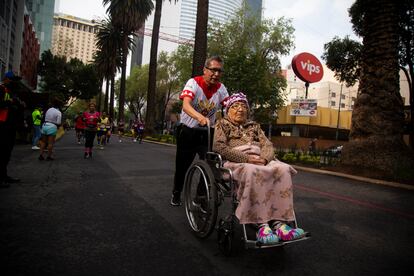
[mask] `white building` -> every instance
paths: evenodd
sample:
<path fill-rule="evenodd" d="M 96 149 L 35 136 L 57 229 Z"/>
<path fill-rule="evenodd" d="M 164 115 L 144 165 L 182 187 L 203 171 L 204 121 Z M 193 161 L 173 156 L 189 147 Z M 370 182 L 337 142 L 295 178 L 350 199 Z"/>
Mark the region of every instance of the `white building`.
<path fill-rule="evenodd" d="M 358 83 L 351 87 L 346 87 L 345 83 L 343 85 L 335 78 L 334 73 L 325 65 L 323 65 L 324 75 L 320 82 L 310 84 L 308 90 L 308 99 L 318 99 L 318 106 L 327 107 L 338 110 L 340 105 L 341 110 L 352 110 L 358 93 Z M 295 76 L 293 70 L 290 65 L 286 70 L 287 88 L 287 105 L 290 105 L 292 99 L 305 98 L 306 90 L 305 83 Z M 407 80 L 403 71 L 400 71 L 400 91 L 404 101 L 404 105 L 409 105 L 409 89 Z M 341 85 L 342 87 L 342 93 L 341 90 Z"/>
<path fill-rule="evenodd" d="M 77 58 L 87 64 L 93 61 L 93 56 L 97 49 L 96 44 L 96 35 L 99 25 L 95 22 L 69 15 L 61 14 L 55 14 L 54 19 L 52 42 L 52 53 L 55 55 L 65 56 L 68 58 Z"/>

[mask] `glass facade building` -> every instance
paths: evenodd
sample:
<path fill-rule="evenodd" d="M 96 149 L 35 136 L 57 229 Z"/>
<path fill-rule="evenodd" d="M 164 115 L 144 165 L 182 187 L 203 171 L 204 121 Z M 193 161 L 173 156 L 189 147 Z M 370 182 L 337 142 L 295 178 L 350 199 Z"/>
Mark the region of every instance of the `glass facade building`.
<path fill-rule="evenodd" d="M 36 31 L 36 34 L 40 42 L 40 54 L 47 50 L 52 49 L 52 41 L 53 21 L 55 2 L 55 0 L 26 0 L 26 7 L 30 15 L 31 20 Z"/>
<path fill-rule="evenodd" d="M 181 3 L 180 26 L 179 37 L 189 39 L 194 39 L 197 11 L 197 0 L 182 0 Z M 230 17 L 242 6 L 243 0 L 209 0 L 209 17 L 220 22 L 225 22 Z"/>

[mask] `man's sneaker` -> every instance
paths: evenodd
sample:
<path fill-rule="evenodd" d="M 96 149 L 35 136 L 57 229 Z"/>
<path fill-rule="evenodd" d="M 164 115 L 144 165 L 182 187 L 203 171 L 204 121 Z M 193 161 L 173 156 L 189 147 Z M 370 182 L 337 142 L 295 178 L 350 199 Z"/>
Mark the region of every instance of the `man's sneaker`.
<path fill-rule="evenodd" d="M 32 150 L 38 150 L 41 149 L 37 146 L 32 146 Z"/>
<path fill-rule="evenodd" d="M 180 193 L 173 193 L 171 197 L 171 202 L 169 203 L 173 206 L 181 206 L 182 204 L 180 196 Z"/>

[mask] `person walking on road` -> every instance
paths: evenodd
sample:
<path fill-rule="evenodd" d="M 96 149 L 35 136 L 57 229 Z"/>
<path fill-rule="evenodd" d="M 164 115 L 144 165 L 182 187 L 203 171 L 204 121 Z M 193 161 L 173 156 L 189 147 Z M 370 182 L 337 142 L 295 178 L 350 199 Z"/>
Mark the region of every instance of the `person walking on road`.
<path fill-rule="evenodd" d="M 45 114 L 45 121 L 42 126 L 41 131 L 42 136 L 40 142 L 40 154 L 38 158 L 41 161 L 45 159 L 43 155 L 47 144 L 47 149 L 48 151 L 46 160 L 50 161 L 54 160 L 53 153 L 53 149 L 58 129 L 62 122 L 62 114 L 59 109 L 61 102 L 57 99 L 52 100 L 52 107 L 49 108 Z"/>
<path fill-rule="evenodd" d="M 41 136 L 41 127 L 42 115 L 42 111 L 41 107 L 36 107 L 32 113 L 32 118 L 33 128 L 34 132 L 32 142 L 32 150 L 39 150 L 38 143 Z"/>
<path fill-rule="evenodd" d="M 198 126 L 206 126 L 209 121 L 209 126 L 213 129 L 216 118 L 216 113 L 224 103 L 229 96 L 226 87 L 220 82 L 220 78 L 223 72 L 223 60 L 218 56 L 214 56 L 207 59 L 203 71 L 203 75 L 192 78 L 188 81 L 180 95 L 180 99 L 184 102 L 180 118 L 181 124 L 178 128 L 174 183 L 170 204 L 173 206 L 181 206 L 181 193 L 183 189 L 184 181 L 186 172 L 193 161 L 197 153 L 203 159 L 208 149 L 207 132 L 197 129 Z"/>
<path fill-rule="evenodd" d="M 119 142 L 121 143 L 122 141 L 123 136 L 125 129 L 125 125 L 124 120 L 121 119 L 118 123 L 117 127 L 118 133 Z"/>
<path fill-rule="evenodd" d="M 11 183 L 15 183 L 20 181 L 19 179 L 10 177 L 7 173 L 7 168 L 14 145 L 16 134 L 16 130 L 18 125 L 24 121 L 19 122 L 20 116 L 23 112 L 25 104 L 18 97 L 17 85 L 20 77 L 13 75 L 15 74 L 11 71 L 5 73 L 2 84 L 0 84 L 0 187 L 3 188 L 9 187 Z"/>
<path fill-rule="evenodd" d="M 83 118 L 85 123 L 85 145 L 84 158 L 87 159 L 92 157 L 92 150 L 94 142 L 95 137 L 97 132 L 97 126 L 100 120 L 100 113 L 96 111 L 96 107 L 95 103 L 91 102 L 90 104 L 89 102 L 89 110 L 84 112 L 83 114 Z"/>
<path fill-rule="evenodd" d="M 84 137 L 85 123 L 83 119 L 83 113 L 81 112 L 80 111 L 78 115 L 75 119 L 75 129 L 77 142 L 80 146 L 81 142 L 81 138 L 82 140 Z"/>
<path fill-rule="evenodd" d="M 105 112 L 103 112 L 99 122 L 98 125 L 97 131 L 97 135 L 98 145 L 100 149 L 104 149 L 105 144 L 106 146 L 107 133 L 109 130 L 109 126 L 110 124 L 109 119 Z"/>

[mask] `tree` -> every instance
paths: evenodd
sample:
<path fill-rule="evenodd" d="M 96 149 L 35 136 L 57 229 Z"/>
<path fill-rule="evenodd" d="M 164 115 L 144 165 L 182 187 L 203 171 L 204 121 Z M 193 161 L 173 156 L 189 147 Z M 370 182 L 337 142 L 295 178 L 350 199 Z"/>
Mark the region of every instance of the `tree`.
<path fill-rule="evenodd" d="M 357 0 L 350 10 L 355 31 L 363 37 L 363 42 L 361 60 L 361 72 L 359 89 L 352 116 L 352 123 L 350 135 L 350 142 L 344 146 L 342 157 L 342 164 L 365 168 L 378 169 L 394 176 L 409 172 L 414 166 L 412 154 L 404 143 L 402 137 L 404 119 L 402 98 L 399 92 L 399 60 L 398 51 L 399 37 L 398 33 L 399 27 L 399 5 L 396 1 L 388 0 Z M 354 17 L 356 14 L 363 15 Z"/>
<path fill-rule="evenodd" d="M 224 67 L 225 73 L 222 78 L 223 82 L 230 91 L 243 91 L 248 97 L 255 120 L 264 123 L 268 123 L 272 118 L 275 110 L 283 104 L 284 98 L 283 91 L 286 86 L 286 81 L 281 75 L 279 55 L 288 54 L 293 45 L 293 29 L 290 21 L 283 18 L 278 19 L 277 21 L 267 20 L 260 21 L 256 16 L 250 16 L 246 17 L 246 11 L 243 9 L 238 12 L 236 16 L 224 24 L 214 22 L 209 33 L 209 54 L 214 55 L 219 54 L 224 60 Z"/>
<path fill-rule="evenodd" d="M 150 63 L 149 70 L 148 88 L 147 99 L 147 108 L 148 112 L 146 114 L 146 131 L 150 133 L 154 133 L 155 115 L 155 102 L 157 71 L 157 61 L 158 49 L 159 33 L 161 17 L 163 0 L 156 0 L 156 4 L 153 25 L 151 43 Z M 173 1 L 176 3 L 178 0 Z"/>
<path fill-rule="evenodd" d="M 131 74 L 127 80 L 126 87 L 126 103 L 131 113 L 132 113 L 141 121 L 143 121 L 143 109 L 145 105 L 148 88 L 148 77 L 149 65 L 144 65 L 140 67 L 136 66 L 132 68 Z"/>
<path fill-rule="evenodd" d="M 208 20 L 208 16 L 209 0 L 197 0 L 197 14 L 196 21 L 195 38 L 193 58 L 192 67 L 192 77 L 204 74 L 203 73 L 204 63 L 206 59 L 207 53 L 207 42 Z"/>
<path fill-rule="evenodd" d="M 141 28 L 147 18 L 150 14 L 154 7 L 152 0 L 103 0 L 104 5 L 110 4 L 107 10 L 107 12 L 111 15 L 113 24 L 119 31 L 122 37 L 121 58 L 121 78 L 120 87 L 119 104 L 118 121 L 124 120 L 125 91 L 127 56 L 131 45 L 130 40 L 130 36 L 132 35 Z"/>
<path fill-rule="evenodd" d="M 339 80 L 346 82 L 348 86 L 353 84 L 360 77 L 361 55 L 362 44 L 356 41 L 352 41 L 347 37 L 342 40 L 336 37 L 330 42 L 325 45 L 325 52 L 322 57 L 325 59 L 329 68 L 334 71 Z M 405 73 L 408 82 L 410 97 L 410 104 L 411 114 L 414 114 L 414 86 L 413 82 L 414 74 L 414 2 L 407 0 L 397 1 L 398 15 L 398 29 L 397 33 L 399 38 L 398 52 L 400 69 Z M 357 1 L 349 10 L 355 33 L 360 36 L 363 36 L 363 25 L 365 14 L 364 5 Z M 414 116 L 411 116 L 409 131 L 410 133 L 410 144 L 413 149 L 414 145 Z"/>
<path fill-rule="evenodd" d="M 177 50 L 172 53 L 169 57 L 166 52 L 161 52 L 159 56 L 158 68 L 157 89 L 157 110 L 160 110 L 159 114 L 158 121 L 161 122 L 162 128 L 166 125 L 166 111 L 171 99 L 181 91 L 182 85 L 184 83 L 188 80 L 191 70 L 192 49 L 188 46 L 179 46 Z"/>
<path fill-rule="evenodd" d="M 329 42 L 324 45 L 324 52 L 322 58 L 326 61 L 326 65 L 334 72 L 335 76 L 340 82 L 344 82 L 348 87 L 354 85 L 359 78 L 360 74 L 360 70 L 361 54 L 362 44 L 349 38 L 347 35 L 343 40 L 338 37 L 334 37 L 332 41 Z"/>
<path fill-rule="evenodd" d="M 180 45 L 176 50 L 169 55 L 165 52 L 161 52 L 158 57 L 156 90 L 155 99 L 154 117 L 159 122 L 163 122 L 165 118 L 166 109 L 172 97 L 180 92 L 182 84 L 188 79 L 191 74 L 191 70 L 192 48 L 189 46 Z M 148 82 L 149 75 L 148 64 L 141 67 L 134 67 L 129 78 L 127 79 L 126 92 L 126 103 L 132 113 L 142 121 L 143 111 L 146 101 L 146 94 Z"/>
<path fill-rule="evenodd" d="M 42 53 L 39 63 L 39 74 L 42 78 L 41 89 L 54 97 L 58 98 L 68 106 L 78 99 L 90 99 L 99 93 L 99 78 L 95 68 L 92 64 L 87 65 L 83 64 L 79 59 L 72 59 L 67 63 L 65 57 L 55 56 L 49 50 Z"/>
<path fill-rule="evenodd" d="M 106 86 L 104 106 L 104 111 L 107 112 L 108 108 L 109 83 L 113 84 L 116 72 L 121 66 L 121 56 L 120 51 L 122 44 L 122 37 L 119 32 L 117 28 L 113 25 L 112 19 L 109 17 L 101 22 L 97 36 L 97 40 L 96 44 L 98 49 L 96 54 L 94 58 L 95 59 L 95 63 L 106 80 Z M 113 118 L 113 98 L 114 90 L 112 89 L 113 85 L 111 85 L 111 97 L 109 117 Z M 98 104 L 99 108 L 100 108 L 100 103 Z"/>

